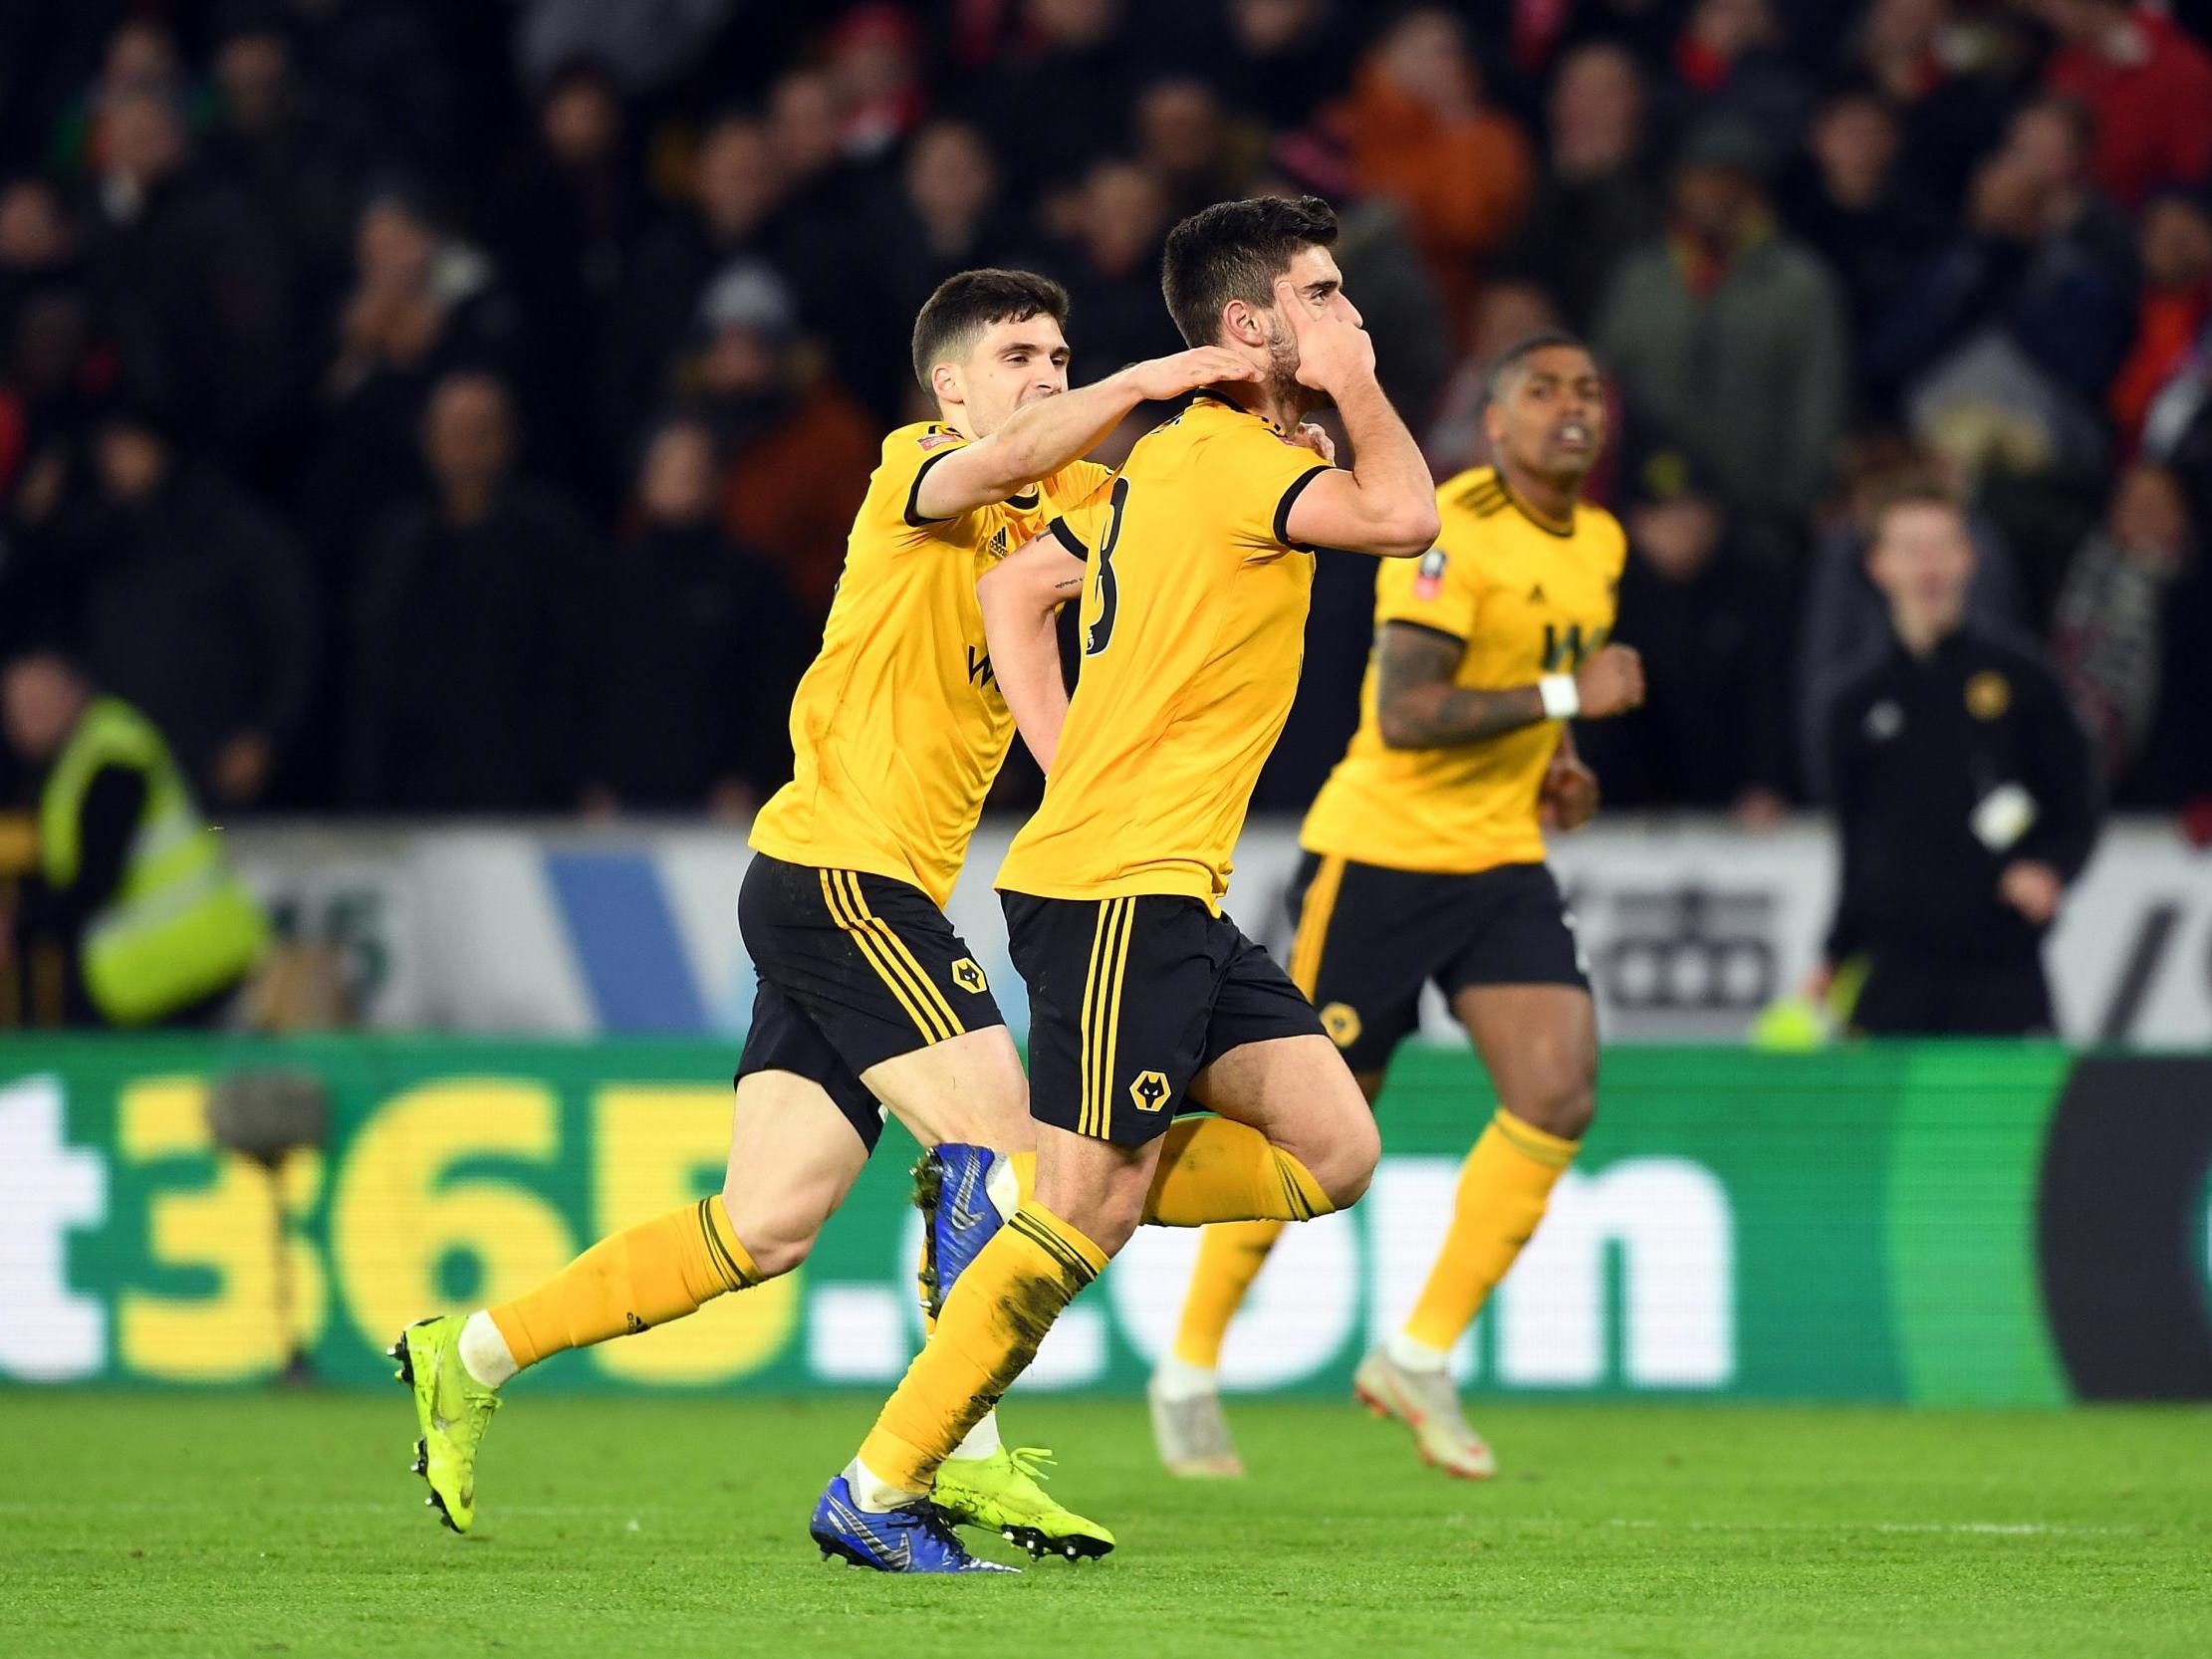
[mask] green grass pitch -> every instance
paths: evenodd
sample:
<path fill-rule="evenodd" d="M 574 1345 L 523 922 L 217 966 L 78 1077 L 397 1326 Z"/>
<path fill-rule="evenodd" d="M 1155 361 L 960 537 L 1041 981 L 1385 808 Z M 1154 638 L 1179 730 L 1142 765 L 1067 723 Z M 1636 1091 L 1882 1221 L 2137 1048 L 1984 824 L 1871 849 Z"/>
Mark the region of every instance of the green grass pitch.
<path fill-rule="evenodd" d="M 866 1425 L 869 1400 L 535 1399 L 518 1387 L 487 1442 L 475 1538 L 441 1531 L 405 1470 L 414 1430 L 398 1389 L 387 1397 L 0 1392 L 0 1649 L 15 1656 L 129 1654 L 579 1655 L 1015 1656 L 1117 1659 L 1303 1654 L 1604 1656 L 2176 1656 L 2212 1653 L 2212 1417 L 2183 1409 L 2001 1415 L 1652 1406 L 1487 1405 L 1477 1413 L 1506 1466 L 1497 1482 L 1470 1487 L 1416 1466 L 1401 1431 L 1330 1403 L 1241 1404 L 1234 1419 L 1253 1476 L 1240 1484 L 1176 1484 L 1155 1470 L 1140 1406 L 1016 1397 L 1005 1414 L 1018 1439 L 1057 1447 L 1060 1491 L 1118 1530 L 1122 1547 L 1101 1564 L 1038 1563 L 1016 1579 L 898 1581 L 820 1561 L 804 1531 L 813 1498 Z"/>

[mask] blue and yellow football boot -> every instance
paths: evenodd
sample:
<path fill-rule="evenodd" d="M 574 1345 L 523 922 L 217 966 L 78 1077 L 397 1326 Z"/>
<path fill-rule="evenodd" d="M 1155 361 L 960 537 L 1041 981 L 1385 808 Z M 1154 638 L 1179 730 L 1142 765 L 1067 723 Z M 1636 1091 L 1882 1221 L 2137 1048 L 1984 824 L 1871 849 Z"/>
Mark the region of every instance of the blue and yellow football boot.
<path fill-rule="evenodd" d="M 932 1317 L 937 1316 L 954 1283 L 1019 1205 L 1019 1184 L 1007 1156 L 972 1144 L 946 1143 L 924 1153 L 914 1169 L 915 1201 L 924 1218 L 924 1248 L 920 1272 L 924 1305 Z"/>
<path fill-rule="evenodd" d="M 927 1500 L 882 1511 L 864 1511 L 856 1500 L 844 1474 L 831 1481 L 818 1502 L 809 1530 L 825 1559 L 837 1558 L 877 1571 L 893 1573 L 1007 1573 L 1019 1569 L 972 1555 L 962 1543 L 949 1521 Z"/>

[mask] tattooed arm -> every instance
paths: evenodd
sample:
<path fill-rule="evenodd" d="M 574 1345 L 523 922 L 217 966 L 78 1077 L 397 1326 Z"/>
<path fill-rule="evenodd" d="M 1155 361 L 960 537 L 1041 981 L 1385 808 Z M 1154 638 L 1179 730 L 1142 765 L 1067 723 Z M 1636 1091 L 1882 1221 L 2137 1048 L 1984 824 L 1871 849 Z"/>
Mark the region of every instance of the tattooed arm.
<path fill-rule="evenodd" d="M 1439 748 L 1478 744 L 1549 718 L 1539 682 L 1501 689 L 1469 688 L 1453 683 L 1466 646 L 1459 637 L 1415 623 L 1394 621 L 1384 624 L 1378 645 L 1377 686 L 1378 721 L 1384 744 L 1393 749 Z M 1574 676 L 1582 717 L 1603 718 L 1636 706 L 1644 696 L 1640 656 L 1630 647 L 1609 644 L 1593 655 Z"/>

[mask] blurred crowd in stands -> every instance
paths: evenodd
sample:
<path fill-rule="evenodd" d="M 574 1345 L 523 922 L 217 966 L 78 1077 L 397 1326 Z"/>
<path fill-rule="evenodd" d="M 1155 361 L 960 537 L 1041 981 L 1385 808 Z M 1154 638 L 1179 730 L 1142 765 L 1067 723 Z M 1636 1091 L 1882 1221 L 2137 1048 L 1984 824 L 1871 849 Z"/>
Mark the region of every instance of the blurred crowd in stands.
<path fill-rule="evenodd" d="M 739 818 L 786 774 L 785 705 L 832 597 L 848 526 L 887 426 L 923 413 L 905 359 L 911 316 L 937 280 L 972 264 L 1027 264 L 1067 283 L 1078 379 L 1177 346 L 1155 279 L 1161 238 L 1180 213 L 1238 193 L 1319 191 L 1344 213 L 1342 261 L 1390 389 L 1443 477 L 1479 460 L 1486 359 L 1540 325 L 1585 332 L 1614 388 L 1613 444 L 1594 488 L 1630 530 L 1618 634 L 1645 652 L 1649 708 L 1590 736 L 1612 806 L 1721 809 L 1758 824 L 1804 796 L 1801 760 L 1830 682 L 1887 626 L 1860 564 L 1867 504 L 1896 476 L 1935 469 L 1972 508 L 1980 621 L 2038 637 L 2064 667 L 2119 806 L 2212 811 L 2212 0 L 1488 0 L 1403 7 L 1333 0 L 84 0 L 0 3 L 0 650 L 57 640 L 163 725 L 215 811 L 712 813 Z M 1324 557 L 1301 699 L 1258 805 L 1302 809 L 1350 730 L 1370 627 L 1364 562 Z"/>

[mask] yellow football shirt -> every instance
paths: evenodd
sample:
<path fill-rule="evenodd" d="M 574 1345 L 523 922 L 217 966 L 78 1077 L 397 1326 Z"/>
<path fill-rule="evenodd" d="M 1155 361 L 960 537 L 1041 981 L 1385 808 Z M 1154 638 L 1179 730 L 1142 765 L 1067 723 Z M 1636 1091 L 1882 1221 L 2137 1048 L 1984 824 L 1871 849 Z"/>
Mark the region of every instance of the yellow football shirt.
<path fill-rule="evenodd" d="M 998 876 L 999 887 L 1035 896 L 1072 898 L 1184 893 L 1218 909 L 1254 785 L 1291 707 L 1299 675 L 1314 567 L 1313 550 L 1287 545 L 1287 517 L 1298 492 L 1327 464 L 1259 416 L 1203 394 L 1186 411 L 1140 438 L 1115 478 L 1063 522 L 1089 560 L 1082 614 L 1083 662 L 1041 807 L 1015 838 Z"/>
<path fill-rule="evenodd" d="M 1601 508 L 1578 504 L 1571 532 L 1544 524 L 1517 501 L 1492 468 L 1458 474 L 1437 491 L 1442 529 L 1436 549 L 1419 561 L 1385 562 L 1377 575 L 1376 639 L 1385 623 L 1407 621 L 1465 642 L 1455 685 L 1499 690 L 1530 684 L 1546 673 L 1571 672 L 1609 637 L 1626 547 L 1619 522 Z M 1504 864 L 1543 861 L 1545 846 L 1538 814 L 1542 779 L 1560 741 L 1557 722 L 1544 721 L 1478 744 L 1395 751 L 1382 742 L 1377 715 L 1377 668 L 1371 659 L 1362 686 L 1359 724 L 1348 750 L 1318 795 L 1302 828 L 1301 844 L 1310 851 L 1415 872 L 1469 873 Z"/>
<path fill-rule="evenodd" d="M 1029 493 L 943 521 L 923 520 L 915 503 L 927 467 L 968 441 L 940 423 L 907 425 L 889 434 L 849 540 L 848 554 L 819 653 L 799 684 L 790 715 L 795 776 L 759 811 L 748 838 L 753 848 L 790 862 L 870 872 L 912 883 L 941 906 L 949 899 L 979 815 L 1013 736 L 1012 720 L 991 668 L 975 585 L 981 575 L 1111 476 L 1092 463 L 1076 461 Z"/>

